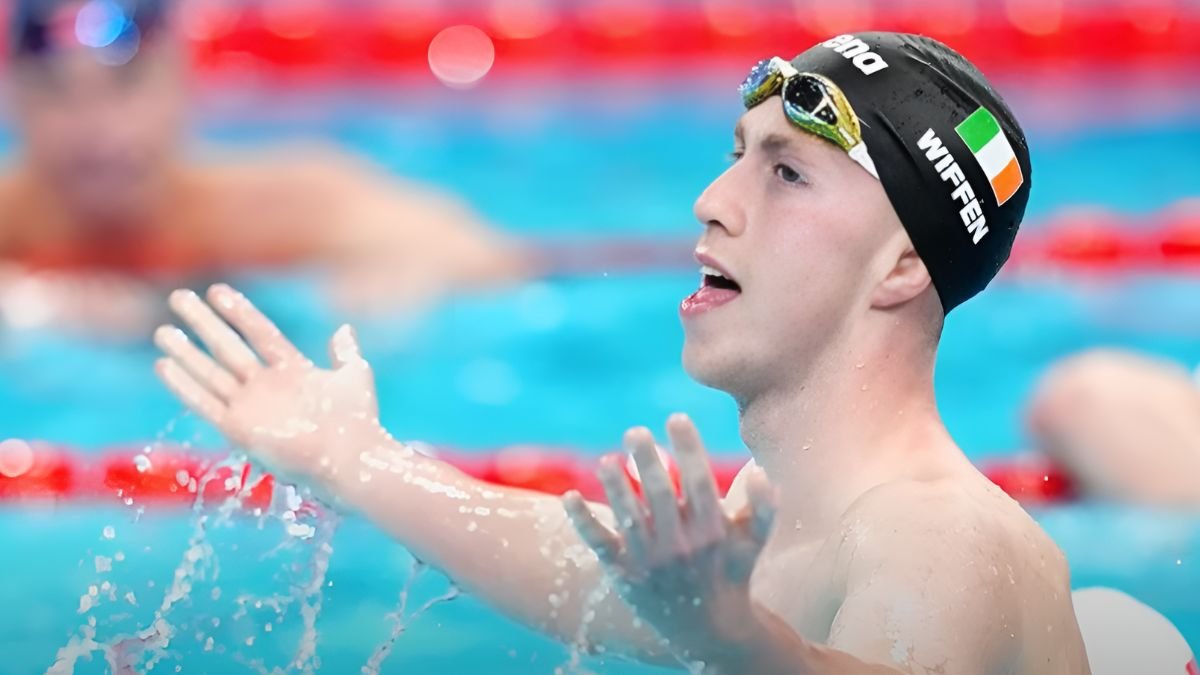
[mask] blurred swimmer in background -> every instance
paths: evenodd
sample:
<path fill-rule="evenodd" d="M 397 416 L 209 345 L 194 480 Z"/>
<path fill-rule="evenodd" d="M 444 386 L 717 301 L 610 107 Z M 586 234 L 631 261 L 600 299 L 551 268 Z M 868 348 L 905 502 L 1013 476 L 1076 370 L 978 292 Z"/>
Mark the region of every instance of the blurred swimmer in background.
<path fill-rule="evenodd" d="M 1200 509 L 1200 377 L 1177 363 L 1124 351 L 1100 348 L 1063 360 L 1047 371 L 1027 408 L 1027 423 L 1039 450 L 1060 464 L 1072 477 L 1082 493 L 1094 498 L 1169 508 Z"/>
<path fill-rule="evenodd" d="M 188 97 L 186 49 L 173 24 L 172 0 L 89 0 L 16 0 L 9 21 L 9 101 L 21 152 L 0 178 L 0 325 L 63 326 L 120 335 L 143 335 L 163 301 L 156 284 L 198 280 L 235 268 L 296 264 L 327 266 L 332 274 L 334 298 L 347 310 L 402 309 L 428 302 L 449 291 L 523 277 L 532 264 L 527 249 L 486 225 L 458 199 L 430 187 L 402 182 L 331 149 L 296 148 L 283 152 L 197 161 L 185 149 L 183 138 Z"/>

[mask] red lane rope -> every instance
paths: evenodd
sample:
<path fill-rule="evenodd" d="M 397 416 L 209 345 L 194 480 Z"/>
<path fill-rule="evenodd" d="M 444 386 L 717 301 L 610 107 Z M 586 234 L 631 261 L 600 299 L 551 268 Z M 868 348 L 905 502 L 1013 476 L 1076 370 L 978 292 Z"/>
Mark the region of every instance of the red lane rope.
<path fill-rule="evenodd" d="M 1177 273 L 1200 273 L 1200 200 L 1188 199 L 1162 210 L 1148 222 L 1138 223 L 1105 210 L 1069 210 L 1052 217 L 1040 226 L 1025 229 L 1017 238 L 1010 267 L 1012 271 L 1059 269 L 1074 271 L 1154 271 Z"/>
<path fill-rule="evenodd" d="M 590 70 L 676 67 L 682 62 L 752 62 L 769 54 L 789 55 L 824 38 L 865 27 L 923 33 L 955 46 L 987 72 L 1115 66 L 1189 68 L 1200 61 L 1200 6 L 1168 0 L 1134 3 L 938 2 L 859 2 L 847 9 L 824 1 L 744 4 L 736 0 L 658 3 L 651 0 L 611 0 L 569 4 L 483 0 L 470 6 L 432 1 L 411 3 L 385 2 L 343 4 L 344 0 L 273 0 L 257 3 L 187 2 L 183 22 L 198 67 L 208 72 L 310 75 L 356 78 L 429 72 L 428 47 L 439 31 L 454 25 L 469 24 L 486 31 L 495 49 L 495 72 L 559 72 L 567 76 Z"/>
<path fill-rule="evenodd" d="M 325 69 L 345 73 L 428 72 L 427 47 L 438 32 L 452 25 L 469 24 L 486 31 L 494 44 L 497 72 L 527 70 L 576 72 L 581 69 L 657 67 L 691 61 L 753 62 L 766 54 L 788 54 L 847 30 L 861 29 L 864 23 L 878 29 L 921 32 L 961 47 L 966 56 L 988 72 L 1029 70 L 1053 64 L 1059 67 L 1110 65 L 1117 63 L 1180 66 L 1200 61 L 1200 8 L 1171 2 L 1046 8 L 1034 3 L 1000 3 L 963 14 L 948 6 L 920 12 L 888 2 L 868 3 L 869 16 L 838 16 L 817 5 L 749 6 L 711 0 L 663 5 L 647 0 L 596 2 L 569 8 L 494 1 L 473 8 L 438 7 L 430 3 L 386 3 L 340 12 L 336 2 L 306 2 L 293 9 L 280 9 L 288 3 L 269 3 L 263 8 L 229 8 L 227 3 L 209 3 L 196 18 L 193 33 L 198 62 L 208 69 L 246 66 L 248 61 L 267 70 L 299 72 Z"/>
<path fill-rule="evenodd" d="M 90 457 L 59 446 L 33 444 L 32 461 L 0 471 L 0 504 L 82 504 L 110 502 L 153 507 L 178 507 L 193 504 L 201 494 L 206 504 L 220 504 L 226 497 L 242 493 L 244 509 L 266 509 L 271 503 L 275 481 L 269 473 L 248 484 L 250 465 L 237 472 L 227 466 L 217 466 L 219 456 L 193 454 L 182 448 L 160 447 L 147 454 L 119 447 Z M 565 450 L 521 445 L 483 454 L 439 453 L 438 457 L 474 477 L 498 485 L 556 494 L 576 489 L 589 499 L 602 500 L 604 495 L 595 473 L 597 459 Z M 1043 505 L 1068 501 L 1076 496 L 1068 476 L 1041 460 L 1006 460 L 985 463 L 983 470 L 988 477 L 1016 499 L 1027 505 Z M 748 459 L 717 456 L 711 461 L 721 493 L 726 492 Z M 673 479 L 678 487 L 678 471 L 669 464 Z M 636 470 L 628 465 L 627 472 L 637 481 Z"/>

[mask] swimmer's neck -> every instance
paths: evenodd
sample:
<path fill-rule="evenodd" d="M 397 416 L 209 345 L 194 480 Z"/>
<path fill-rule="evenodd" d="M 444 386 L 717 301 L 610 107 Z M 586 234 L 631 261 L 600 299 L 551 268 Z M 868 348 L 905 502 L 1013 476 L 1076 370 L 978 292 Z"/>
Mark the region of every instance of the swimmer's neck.
<path fill-rule="evenodd" d="M 802 530 L 790 527 L 777 529 L 815 534 L 831 531 L 854 501 L 876 486 L 899 479 L 945 475 L 970 466 L 948 434 L 937 410 L 933 389 L 933 357 L 908 354 L 903 358 L 890 349 L 848 350 L 821 359 L 821 368 L 741 403 L 742 436 L 755 459 L 779 490 L 779 517 L 803 522 Z"/>

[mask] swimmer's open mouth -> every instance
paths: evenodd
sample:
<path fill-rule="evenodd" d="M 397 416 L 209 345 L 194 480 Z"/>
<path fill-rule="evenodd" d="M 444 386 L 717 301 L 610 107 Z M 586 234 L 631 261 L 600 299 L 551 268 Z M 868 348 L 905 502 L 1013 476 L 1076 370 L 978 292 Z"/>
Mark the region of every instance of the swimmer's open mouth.
<path fill-rule="evenodd" d="M 737 282 L 727 277 L 721 271 L 709 266 L 705 265 L 701 267 L 702 281 L 701 285 L 705 288 L 714 288 L 741 292 L 741 287 Z"/>

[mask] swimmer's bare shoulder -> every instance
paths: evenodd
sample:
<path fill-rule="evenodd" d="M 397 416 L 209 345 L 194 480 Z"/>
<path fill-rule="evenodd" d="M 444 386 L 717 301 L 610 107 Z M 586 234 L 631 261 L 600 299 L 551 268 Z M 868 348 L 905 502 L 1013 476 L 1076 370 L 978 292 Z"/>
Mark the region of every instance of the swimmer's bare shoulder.
<path fill-rule="evenodd" d="M 980 475 L 966 474 L 955 479 L 894 481 L 877 487 L 862 495 L 843 515 L 838 526 L 816 544 L 817 553 L 805 570 L 774 570 L 755 594 L 777 598 L 793 598 L 798 607 L 772 607 L 808 637 L 867 661 L 896 666 L 913 673 L 1011 673 L 1079 675 L 1089 672 L 1070 600 L 1070 575 L 1061 552 L 1019 505 Z M 743 498 L 739 479 L 731 488 L 726 505 L 734 509 Z M 781 560 L 788 560 L 788 551 L 776 551 Z"/>
<path fill-rule="evenodd" d="M 1079 675 L 1087 672 L 1086 658 L 1071 604 L 1069 571 L 1062 553 L 1018 504 L 976 472 L 950 478 L 894 481 L 867 491 L 845 514 L 835 541 L 826 549 L 833 557 L 833 578 L 841 583 L 841 605 L 830 629 L 828 645 L 880 661 L 907 666 L 915 673 L 954 673 L 981 672 Z"/>

